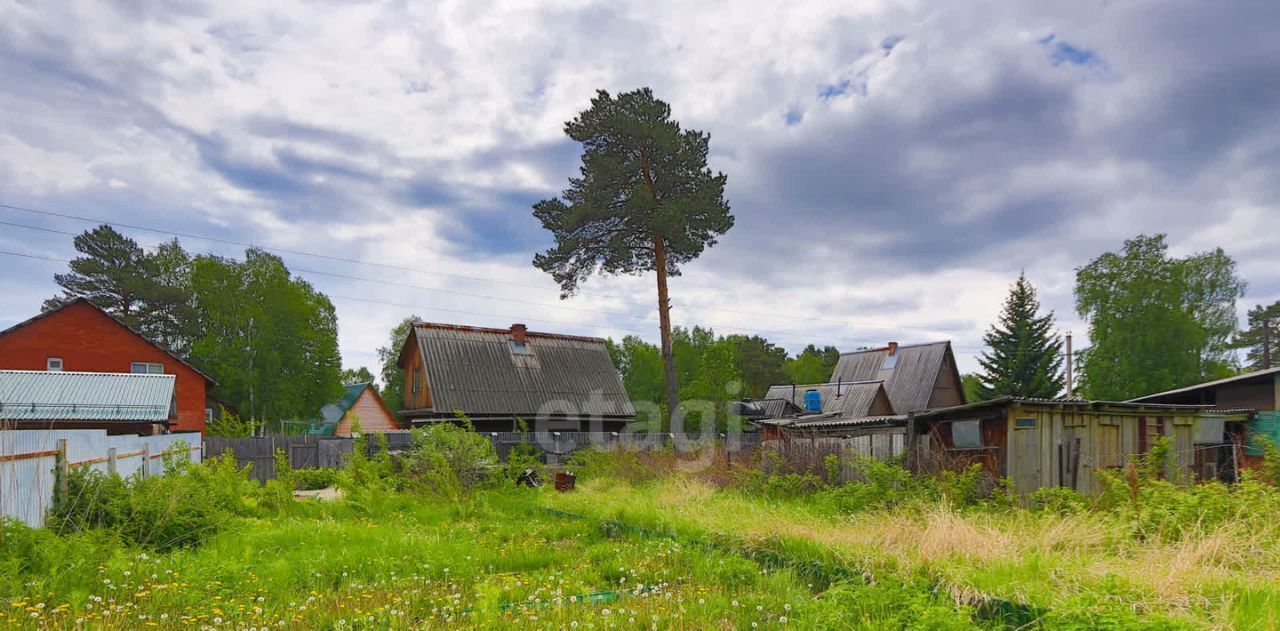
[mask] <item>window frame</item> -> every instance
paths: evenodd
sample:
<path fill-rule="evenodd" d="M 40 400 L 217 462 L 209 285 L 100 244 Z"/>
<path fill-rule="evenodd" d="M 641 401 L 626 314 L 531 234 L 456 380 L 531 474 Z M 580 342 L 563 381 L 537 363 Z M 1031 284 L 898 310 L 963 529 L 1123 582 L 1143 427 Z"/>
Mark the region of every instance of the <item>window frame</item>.
<path fill-rule="evenodd" d="M 63 357 L 48 356 L 46 359 L 46 372 L 63 372 L 65 369 L 65 363 Z M 57 368 L 53 367 L 54 362 L 56 362 Z"/>
<path fill-rule="evenodd" d="M 130 374 L 164 374 L 164 364 L 157 362 L 132 361 L 130 367 Z M 144 368 L 141 371 L 136 368 L 140 366 Z M 151 369 L 158 366 L 158 370 L 154 371 Z"/>

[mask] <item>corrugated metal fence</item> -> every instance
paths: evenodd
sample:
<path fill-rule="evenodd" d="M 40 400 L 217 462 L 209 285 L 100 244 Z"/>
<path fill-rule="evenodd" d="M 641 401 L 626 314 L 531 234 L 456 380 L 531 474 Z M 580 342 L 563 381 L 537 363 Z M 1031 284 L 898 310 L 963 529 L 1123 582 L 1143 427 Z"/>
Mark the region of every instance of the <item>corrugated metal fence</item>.
<path fill-rule="evenodd" d="M 33 526 L 41 526 L 52 503 L 56 484 L 56 468 L 60 466 L 71 468 L 86 467 L 106 473 L 114 472 L 122 476 L 162 474 L 163 470 L 161 459 L 167 454 L 185 452 L 194 461 L 200 461 L 202 445 L 199 434 L 175 434 L 155 436 L 108 436 L 104 430 L 0 430 L 0 516 L 15 519 Z"/>

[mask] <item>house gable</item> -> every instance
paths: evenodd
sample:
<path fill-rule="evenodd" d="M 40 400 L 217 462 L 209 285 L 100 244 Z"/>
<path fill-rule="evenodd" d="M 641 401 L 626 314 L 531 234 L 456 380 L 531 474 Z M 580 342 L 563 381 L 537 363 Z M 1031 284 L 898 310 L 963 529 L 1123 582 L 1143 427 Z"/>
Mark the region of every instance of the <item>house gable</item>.
<path fill-rule="evenodd" d="M 206 392 L 212 380 L 185 361 L 137 333 L 85 299 L 78 299 L 59 308 L 39 315 L 0 332 L 0 369 L 46 371 L 51 364 L 50 358 L 58 358 L 62 371 L 104 373 L 130 373 L 135 363 L 160 365 L 160 373 L 175 375 L 176 413 L 171 419 L 174 430 L 204 431 Z"/>

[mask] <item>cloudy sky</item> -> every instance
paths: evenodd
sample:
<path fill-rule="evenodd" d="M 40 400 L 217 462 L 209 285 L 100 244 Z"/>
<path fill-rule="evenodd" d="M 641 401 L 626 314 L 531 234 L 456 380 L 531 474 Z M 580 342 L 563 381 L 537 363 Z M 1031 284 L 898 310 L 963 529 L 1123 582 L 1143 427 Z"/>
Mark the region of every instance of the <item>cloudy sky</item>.
<path fill-rule="evenodd" d="M 1086 331 L 1072 311 L 1073 268 L 1141 233 L 1167 233 L 1178 255 L 1224 246 L 1250 285 L 1244 307 L 1280 300 L 1280 37 L 1280 2 L 820 2 L 752 3 L 646 2 L 289 2 L 164 0 L 111 3 L 0 0 L 0 203 L 0 218 L 0 328 L 31 316 L 56 289 L 51 277 L 74 255 L 70 235 L 107 220 L 146 246 L 179 232 L 188 250 L 237 256 L 247 242 L 279 250 L 293 270 L 331 296 L 338 310 L 344 364 L 372 366 L 391 325 L 412 312 L 432 321 L 499 326 L 526 321 L 531 328 L 592 335 L 657 337 L 652 278 L 595 278 L 567 302 L 529 260 L 550 241 L 531 215 L 530 204 L 558 193 L 577 168 L 579 150 L 561 130 L 599 88 L 615 92 L 650 85 L 684 125 L 711 133 L 711 167 L 726 172 L 736 227 L 671 285 L 676 324 L 708 324 L 721 333 L 760 333 L 796 351 L 811 341 L 848 349 L 890 341 L 954 340 L 963 369 L 969 369 L 1010 282 L 1024 269 L 1065 330 Z"/>

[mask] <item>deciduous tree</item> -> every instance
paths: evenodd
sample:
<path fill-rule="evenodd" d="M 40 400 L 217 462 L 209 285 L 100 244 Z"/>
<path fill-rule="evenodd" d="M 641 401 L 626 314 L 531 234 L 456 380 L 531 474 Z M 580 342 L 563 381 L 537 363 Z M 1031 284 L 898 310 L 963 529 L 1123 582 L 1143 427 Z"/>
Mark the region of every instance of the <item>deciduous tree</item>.
<path fill-rule="evenodd" d="M 1126 241 L 1121 252 L 1104 254 L 1077 270 L 1076 308 L 1079 315 L 1088 320 L 1091 346 L 1083 352 L 1083 393 L 1094 399 L 1122 400 L 1179 387 L 1231 374 L 1230 338 L 1236 327 L 1236 300 L 1244 294 L 1246 284 L 1236 276 L 1236 264 L 1221 248 L 1180 258 L 1170 257 L 1164 235 L 1142 236 Z"/>

